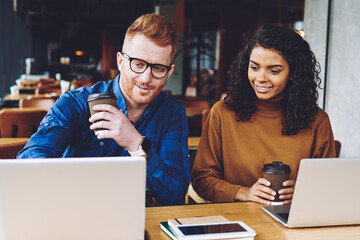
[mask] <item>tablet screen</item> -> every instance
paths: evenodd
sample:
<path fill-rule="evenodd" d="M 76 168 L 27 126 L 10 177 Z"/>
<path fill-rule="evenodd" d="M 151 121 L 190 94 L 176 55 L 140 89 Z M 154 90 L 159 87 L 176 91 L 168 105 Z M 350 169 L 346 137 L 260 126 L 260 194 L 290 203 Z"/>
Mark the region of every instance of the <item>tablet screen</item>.
<path fill-rule="evenodd" d="M 208 225 L 200 226 L 202 225 L 192 226 L 178 226 L 179 230 L 186 236 L 189 235 L 210 234 L 222 233 L 239 232 L 246 232 L 246 230 L 242 226 L 237 223 L 232 223 L 230 224 L 222 224 Z"/>

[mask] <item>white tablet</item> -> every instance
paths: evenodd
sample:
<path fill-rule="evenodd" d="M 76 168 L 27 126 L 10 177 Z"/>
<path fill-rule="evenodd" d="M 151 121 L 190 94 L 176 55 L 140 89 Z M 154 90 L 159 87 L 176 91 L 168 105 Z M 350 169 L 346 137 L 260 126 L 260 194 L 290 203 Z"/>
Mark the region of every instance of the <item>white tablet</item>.
<path fill-rule="evenodd" d="M 183 240 L 217 239 L 238 238 L 254 237 L 257 233 L 244 223 L 240 221 L 234 221 L 232 222 L 219 222 L 215 223 L 193 224 L 175 225 L 171 224 L 171 228 L 178 239 Z"/>

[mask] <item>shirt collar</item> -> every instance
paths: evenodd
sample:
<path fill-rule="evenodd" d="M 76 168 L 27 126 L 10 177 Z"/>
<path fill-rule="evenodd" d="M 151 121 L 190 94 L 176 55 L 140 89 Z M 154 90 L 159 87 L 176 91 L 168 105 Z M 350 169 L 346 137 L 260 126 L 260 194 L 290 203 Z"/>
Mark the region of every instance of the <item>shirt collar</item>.
<path fill-rule="evenodd" d="M 125 99 L 120 89 L 119 81 L 120 77 L 120 72 L 115 79 L 113 81 L 113 93 L 116 95 L 117 99 L 117 105 L 119 109 L 127 115 L 127 108 L 126 104 Z"/>

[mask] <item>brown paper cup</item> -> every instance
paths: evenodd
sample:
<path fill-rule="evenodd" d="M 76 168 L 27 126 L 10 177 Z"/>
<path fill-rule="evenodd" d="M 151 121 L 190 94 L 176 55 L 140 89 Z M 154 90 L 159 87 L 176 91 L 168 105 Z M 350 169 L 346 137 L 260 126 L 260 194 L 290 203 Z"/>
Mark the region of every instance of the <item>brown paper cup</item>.
<path fill-rule="evenodd" d="M 107 104 L 117 107 L 117 102 L 116 104 L 117 99 L 114 93 L 98 93 L 89 95 L 87 100 L 89 107 L 91 116 L 99 111 L 92 110 L 93 106 L 100 104 Z M 95 135 L 99 135 L 100 133 L 104 131 L 108 131 L 108 129 L 100 128 L 94 130 L 95 134 Z"/>
<path fill-rule="evenodd" d="M 274 190 L 277 193 L 273 202 L 275 206 L 275 204 L 280 204 L 284 201 L 279 199 L 279 193 L 278 195 L 279 190 L 284 188 L 284 186 L 282 185 L 284 181 L 289 180 L 289 176 L 291 171 L 289 166 L 280 162 L 273 162 L 270 164 L 265 164 L 263 168 L 263 177 L 269 181 L 271 183 L 270 188 Z"/>

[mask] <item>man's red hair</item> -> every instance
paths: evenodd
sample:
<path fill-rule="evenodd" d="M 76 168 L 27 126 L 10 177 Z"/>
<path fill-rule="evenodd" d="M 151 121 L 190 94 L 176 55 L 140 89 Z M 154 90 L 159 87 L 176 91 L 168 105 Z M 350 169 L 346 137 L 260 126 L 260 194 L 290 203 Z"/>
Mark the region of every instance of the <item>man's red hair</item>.
<path fill-rule="evenodd" d="M 136 19 L 134 23 L 128 28 L 124 39 L 130 40 L 137 34 L 141 33 L 152 41 L 156 44 L 160 46 L 166 46 L 171 45 L 172 49 L 171 56 L 171 61 L 173 61 L 176 50 L 178 43 L 178 39 L 177 34 L 175 29 L 170 22 L 163 17 L 158 14 L 152 13 L 143 15 Z"/>

